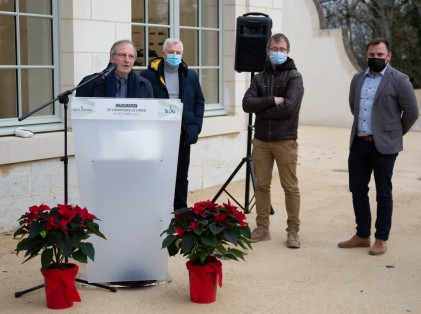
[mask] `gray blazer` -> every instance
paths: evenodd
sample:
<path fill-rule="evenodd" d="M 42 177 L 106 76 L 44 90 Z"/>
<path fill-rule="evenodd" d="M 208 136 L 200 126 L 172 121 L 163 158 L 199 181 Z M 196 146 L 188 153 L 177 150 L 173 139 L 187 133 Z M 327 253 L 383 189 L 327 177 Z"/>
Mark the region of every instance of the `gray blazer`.
<path fill-rule="evenodd" d="M 372 127 L 374 143 L 378 151 L 382 154 L 392 154 L 397 153 L 403 150 L 403 135 L 408 132 L 418 118 L 419 114 L 417 102 L 413 87 L 407 75 L 395 69 L 389 64 L 385 71 L 375 96 L 372 112 Z M 360 96 L 365 77 L 365 70 L 354 75 L 350 85 L 349 102 L 351 111 L 354 116 L 350 140 L 350 148 L 352 146 L 357 129 L 360 104 Z"/>

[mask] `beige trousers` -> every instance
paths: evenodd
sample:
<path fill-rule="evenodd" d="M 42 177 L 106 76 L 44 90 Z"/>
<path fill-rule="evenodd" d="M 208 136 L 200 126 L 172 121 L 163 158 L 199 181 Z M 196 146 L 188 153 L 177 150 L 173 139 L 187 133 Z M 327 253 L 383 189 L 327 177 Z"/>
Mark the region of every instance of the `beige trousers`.
<path fill-rule="evenodd" d="M 274 160 L 278 168 L 281 185 L 284 191 L 287 216 L 287 231 L 294 230 L 298 232 L 300 224 L 299 214 L 300 212 L 300 193 L 296 174 L 298 154 L 298 144 L 296 140 L 280 140 L 272 142 L 265 142 L 257 139 L 253 139 L 253 144 L 252 157 L 256 178 L 255 199 L 256 197 L 256 223 L 258 227 L 262 227 L 269 228 L 270 222 L 269 218 L 271 206 L 271 185 Z"/>

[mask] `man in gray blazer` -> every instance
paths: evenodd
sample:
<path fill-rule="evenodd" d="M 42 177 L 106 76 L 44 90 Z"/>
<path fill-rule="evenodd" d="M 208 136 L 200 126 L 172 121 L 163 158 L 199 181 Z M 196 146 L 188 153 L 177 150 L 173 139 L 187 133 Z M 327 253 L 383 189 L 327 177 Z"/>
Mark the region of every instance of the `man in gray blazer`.
<path fill-rule="evenodd" d="M 389 42 L 383 38 L 375 38 L 367 44 L 367 70 L 357 73 L 353 78 L 350 85 L 349 103 L 354 119 L 351 132 L 349 157 L 348 161 L 349 177 L 349 186 L 352 196 L 354 211 L 356 218 L 356 233 L 351 239 L 338 243 L 339 248 L 370 247 L 371 223 L 371 213 L 368 193 L 371 174 L 374 173 L 376 189 L 377 213 L 375 225 L 375 242 L 369 251 L 369 255 L 380 255 L 386 252 L 391 225 L 393 208 L 392 185 L 392 177 L 394 165 L 399 152 L 403 150 L 403 135 L 407 133 L 419 116 L 417 102 L 413 88 L 408 76 L 390 66 L 391 54 Z"/>

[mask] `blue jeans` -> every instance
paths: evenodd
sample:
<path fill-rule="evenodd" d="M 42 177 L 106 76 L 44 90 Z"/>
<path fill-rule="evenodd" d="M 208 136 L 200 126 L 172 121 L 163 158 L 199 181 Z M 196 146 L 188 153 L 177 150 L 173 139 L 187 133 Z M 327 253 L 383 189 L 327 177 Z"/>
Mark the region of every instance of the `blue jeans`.
<path fill-rule="evenodd" d="M 356 138 L 351 148 L 348 161 L 349 177 L 349 189 L 352 194 L 352 198 L 357 227 L 356 228 L 356 234 L 361 237 L 369 237 L 371 233 L 371 222 L 372 220 L 368 193 L 371 174 L 374 173 L 374 177 L 376 189 L 377 215 L 375 226 L 376 230 L 375 235 L 375 239 L 388 240 L 391 228 L 393 207 L 392 186 L 392 178 L 394 166 L 398 154 L 392 154 L 384 155 L 378 152 L 375 146 L 374 142 L 367 142 L 360 139 Z"/>

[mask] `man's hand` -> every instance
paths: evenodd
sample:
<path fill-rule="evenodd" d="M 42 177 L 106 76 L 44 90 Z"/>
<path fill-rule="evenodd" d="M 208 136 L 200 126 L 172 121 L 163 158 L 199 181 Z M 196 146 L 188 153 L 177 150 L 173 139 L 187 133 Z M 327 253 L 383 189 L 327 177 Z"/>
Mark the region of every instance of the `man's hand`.
<path fill-rule="evenodd" d="M 274 97 L 275 103 L 276 105 L 280 105 L 284 103 L 284 98 L 282 97 Z"/>

